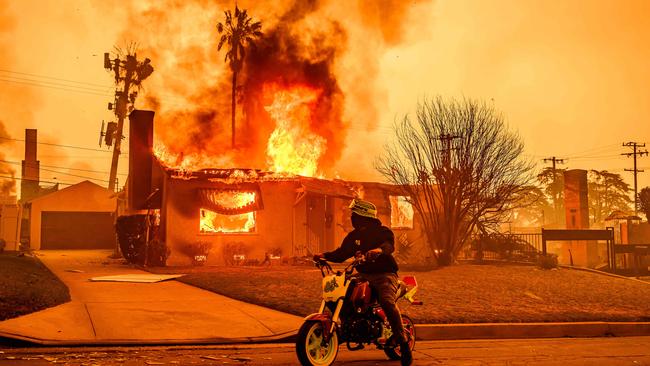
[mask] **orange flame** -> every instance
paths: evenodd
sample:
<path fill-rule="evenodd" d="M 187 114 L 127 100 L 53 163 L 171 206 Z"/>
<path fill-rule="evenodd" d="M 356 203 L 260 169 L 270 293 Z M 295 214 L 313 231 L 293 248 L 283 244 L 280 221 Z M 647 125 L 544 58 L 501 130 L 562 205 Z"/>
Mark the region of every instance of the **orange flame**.
<path fill-rule="evenodd" d="M 195 153 L 189 154 L 176 153 L 172 152 L 163 144 L 157 141 L 154 144 L 153 151 L 158 160 L 165 166 L 171 168 L 186 171 L 193 171 L 205 168 L 226 167 L 230 167 L 232 164 L 232 157 L 227 155 L 213 156 Z"/>
<path fill-rule="evenodd" d="M 287 173 L 305 176 L 314 176 L 318 169 L 318 161 L 325 148 L 326 142 L 324 138 L 312 132 L 310 127 L 314 102 L 318 99 L 319 91 L 305 86 L 294 86 L 284 89 L 279 88 L 276 84 L 272 84 L 264 86 L 264 100 L 272 99 L 271 103 L 264 107 L 276 124 L 275 129 L 270 136 L 267 143 L 267 162 L 271 171 L 282 173 Z"/>
<path fill-rule="evenodd" d="M 291 175 L 314 176 L 318 173 L 318 162 L 325 151 L 327 142 L 325 138 L 313 132 L 311 127 L 314 123 L 313 109 L 315 109 L 321 91 L 305 85 L 294 85 L 287 87 L 274 83 L 264 84 L 262 99 L 265 104 L 264 109 L 275 124 L 275 128 L 268 138 L 266 145 L 266 152 L 267 170 L 278 173 Z M 234 152 L 217 156 L 210 156 L 206 154 L 194 153 L 189 154 L 174 152 L 158 141 L 154 145 L 154 154 L 162 164 L 168 167 L 184 171 L 192 171 L 208 168 L 231 168 L 234 160 Z"/>

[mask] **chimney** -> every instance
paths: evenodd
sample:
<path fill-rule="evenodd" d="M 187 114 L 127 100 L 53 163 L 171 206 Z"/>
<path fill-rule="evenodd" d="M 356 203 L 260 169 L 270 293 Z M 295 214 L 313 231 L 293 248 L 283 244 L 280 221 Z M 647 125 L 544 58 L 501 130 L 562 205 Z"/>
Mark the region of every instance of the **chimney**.
<path fill-rule="evenodd" d="M 128 204 L 130 209 L 139 210 L 147 208 L 146 201 L 152 191 L 153 133 L 153 125 L 154 111 L 134 110 L 129 115 L 130 126 L 129 133 L 129 165 L 128 188 Z"/>
<path fill-rule="evenodd" d="M 37 159 L 37 129 L 25 129 L 25 156 L 22 162 L 21 198 L 21 202 L 25 202 L 30 200 L 38 195 L 40 187 L 39 185 L 40 177 L 40 163 Z"/>
<path fill-rule="evenodd" d="M 589 229 L 588 187 L 587 174 L 587 170 L 576 169 L 564 171 L 564 202 L 566 213 L 566 229 Z"/>

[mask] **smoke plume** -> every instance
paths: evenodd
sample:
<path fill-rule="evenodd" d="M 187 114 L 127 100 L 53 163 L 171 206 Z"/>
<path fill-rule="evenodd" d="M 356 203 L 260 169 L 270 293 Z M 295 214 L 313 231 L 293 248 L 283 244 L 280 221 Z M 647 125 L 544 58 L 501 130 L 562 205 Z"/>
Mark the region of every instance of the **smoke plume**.
<path fill-rule="evenodd" d="M 4 161 L 6 158 L 4 152 L 5 147 L 12 141 L 7 139 L 9 135 L 6 130 L 3 122 L 0 119 L 0 175 L 5 177 L 9 176 L 13 179 L 15 176 L 15 171 L 13 167 Z M 0 195 L 5 196 L 12 195 L 16 193 L 16 180 L 8 178 L 0 178 Z"/>
<path fill-rule="evenodd" d="M 230 114 L 231 72 L 224 60 L 225 50 L 217 51 L 218 34 L 215 25 L 223 19 L 223 12 L 233 6 L 229 1 L 154 1 L 144 6 L 127 8 L 129 28 L 124 31 L 121 42 L 138 41 L 138 58 L 150 57 L 156 70 L 150 79 L 145 82 L 144 97 L 138 101 L 138 106 L 156 110 L 156 140 L 164 145 L 166 151 L 180 159 L 198 159 L 204 167 L 236 167 L 265 168 L 267 142 L 276 125 L 267 112 L 269 101 L 263 91 L 270 85 L 288 88 L 298 86 L 318 90 L 317 99 L 310 107 L 309 132 L 319 136 L 326 142 L 319 160 L 319 171 L 330 176 L 345 149 L 351 133 L 375 128 L 378 122 L 377 108 L 385 102 L 385 91 L 379 90 L 374 81 L 377 75 L 380 57 L 386 49 L 403 41 L 411 3 L 400 1 L 369 1 L 345 2 L 320 0 L 265 2 L 238 2 L 240 9 L 246 9 L 254 21 L 261 20 L 264 34 L 248 52 L 243 69 L 238 77 L 236 149 L 231 148 Z"/>

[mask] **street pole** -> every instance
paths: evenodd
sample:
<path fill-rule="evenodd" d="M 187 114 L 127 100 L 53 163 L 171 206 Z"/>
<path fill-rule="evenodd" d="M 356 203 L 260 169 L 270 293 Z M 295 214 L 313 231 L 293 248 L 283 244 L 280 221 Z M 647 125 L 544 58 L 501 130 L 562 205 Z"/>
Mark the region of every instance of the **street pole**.
<path fill-rule="evenodd" d="M 634 215 L 636 216 L 638 212 L 638 193 L 637 176 L 639 172 L 644 172 L 644 170 L 637 168 L 637 156 L 641 157 L 648 154 L 648 150 L 640 151 L 637 149 L 640 147 L 646 147 L 645 143 L 629 142 L 623 144 L 624 147 L 631 147 L 634 151 L 627 153 L 620 154 L 628 157 L 633 156 L 633 169 L 625 169 L 625 171 L 629 171 L 633 172 L 634 176 Z"/>
<path fill-rule="evenodd" d="M 115 187 L 119 157 L 121 153 L 121 145 L 124 122 L 127 112 L 129 101 L 128 102 L 129 91 L 131 84 L 131 80 L 134 71 L 134 67 L 130 67 L 129 58 L 132 56 L 128 56 L 126 66 L 126 75 L 124 79 L 124 85 L 123 90 L 117 99 L 116 112 L 118 119 L 117 128 L 115 132 L 116 136 L 115 136 L 111 167 L 109 181 L 109 190 L 114 191 Z"/>
<path fill-rule="evenodd" d="M 113 61 L 109 57 L 109 53 L 104 53 L 104 69 L 114 72 L 115 85 L 123 83 L 122 90 L 116 90 L 115 95 L 115 105 L 109 102 L 109 110 L 113 110 L 118 120 L 117 125 L 113 131 L 107 127 L 106 134 L 107 146 L 114 142 L 110 174 L 109 179 L 109 190 L 116 191 L 117 171 L 121 149 L 121 145 L 123 133 L 124 123 L 128 113 L 134 108 L 134 103 L 137 96 L 137 91 L 131 92 L 131 86 L 140 87 L 143 80 L 147 78 L 153 72 L 153 68 L 150 63 L 150 59 L 146 58 L 142 63 L 138 61 L 135 53 L 126 55 L 126 60 L 121 60 L 117 56 Z"/>

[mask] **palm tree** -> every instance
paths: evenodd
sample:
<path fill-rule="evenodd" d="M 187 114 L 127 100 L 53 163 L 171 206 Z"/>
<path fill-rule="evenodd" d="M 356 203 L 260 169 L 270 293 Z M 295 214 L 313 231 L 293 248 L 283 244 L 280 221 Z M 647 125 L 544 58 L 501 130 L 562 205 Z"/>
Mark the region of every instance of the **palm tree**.
<path fill-rule="evenodd" d="M 227 43 L 229 48 L 225 56 L 224 62 L 229 62 L 230 69 L 232 70 L 232 89 L 231 104 L 232 126 L 232 146 L 234 149 L 235 143 L 235 93 L 237 81 L 237 74 L 241 70 L 246 50 L 245 45 L 255 47 L 255 39 L 262 36 L 260 20 L 254 23 L 245 10 L 240 11 L 236 5 L 234 15 L 234 19 L 230 10 L 225 11 L 225 23 L 217 23 L 217 29 L 221 36 L 218 46 L 218 51 Z"/>

